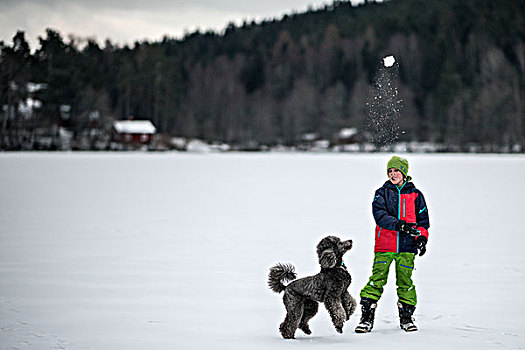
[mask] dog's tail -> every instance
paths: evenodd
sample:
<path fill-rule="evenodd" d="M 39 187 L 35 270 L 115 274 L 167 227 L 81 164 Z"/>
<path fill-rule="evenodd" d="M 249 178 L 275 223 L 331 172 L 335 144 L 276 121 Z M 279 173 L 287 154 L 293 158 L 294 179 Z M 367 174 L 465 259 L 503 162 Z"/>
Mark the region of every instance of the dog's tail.
<path fill-rule="evenodd" d="M 282 283 L 293 280 L 296 278 L 295 267 L 290 264 L 283 264 L 279 263 L 271 268 L 268 277 L 268 284 L 270 289 L 276 293 L 280 293 L 285 290 L 286 286 Z"/>

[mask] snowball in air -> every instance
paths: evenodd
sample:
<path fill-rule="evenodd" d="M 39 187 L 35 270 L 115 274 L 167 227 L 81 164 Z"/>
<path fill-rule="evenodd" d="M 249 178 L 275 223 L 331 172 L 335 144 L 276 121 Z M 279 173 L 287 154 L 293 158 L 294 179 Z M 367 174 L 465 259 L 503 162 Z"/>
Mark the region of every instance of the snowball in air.
<path fill-rule="evenodd" d="M 391 55 L 383 58 L 383 63 L 385 67 L 390 67 L 395 63 L 395 59 L 394 56 Z"/>

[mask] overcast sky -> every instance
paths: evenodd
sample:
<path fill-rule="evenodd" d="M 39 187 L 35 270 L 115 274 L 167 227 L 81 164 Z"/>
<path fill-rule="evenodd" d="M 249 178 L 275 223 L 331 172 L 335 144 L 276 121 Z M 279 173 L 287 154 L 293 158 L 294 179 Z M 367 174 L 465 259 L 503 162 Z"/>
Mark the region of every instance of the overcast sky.
<path fill-rule="evenodd" d="M 143 0 L 0 0 L 0 39 L 9 44 L 18 29 L 25 31 L 27 39 L 34 50 L 37 45 L 37 36 L 45 36 L 45 28 L 52 28 L 59 31 L 67 41 L 69 33 L 77 36 L 95 38 L 102 44 L 107 37 L 114 43 L 123 44 L 145 39 L 158 40 L 165 35 L 178 38 L 183 36 L 185 32 L 192 32 L 198 29 L 212 29 L 219 32 L 225 28 L 230 21 L 239 24 L 245 21 L 279 18 L 286 13 L 305 11 L 310 4 L 313 8 L 318 8 L 325 4 L 333 3 L 331 0 Z M 355 4 L 364 2 L 364 0 L 351 0 Z"/>

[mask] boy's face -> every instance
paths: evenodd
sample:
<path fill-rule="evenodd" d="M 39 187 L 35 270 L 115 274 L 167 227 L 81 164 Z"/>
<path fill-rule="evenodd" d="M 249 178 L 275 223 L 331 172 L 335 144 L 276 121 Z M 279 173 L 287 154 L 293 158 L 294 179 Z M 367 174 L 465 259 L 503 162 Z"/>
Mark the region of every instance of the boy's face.
<path fill-rule="evenodd" d="M 390 168 L 389 170 L 388 168 L 388 177 L 391 183 L 397 186 L 401 186 L 403 184 L 404 180 L 404 176 L 399 169 L 394 168 Z"/>

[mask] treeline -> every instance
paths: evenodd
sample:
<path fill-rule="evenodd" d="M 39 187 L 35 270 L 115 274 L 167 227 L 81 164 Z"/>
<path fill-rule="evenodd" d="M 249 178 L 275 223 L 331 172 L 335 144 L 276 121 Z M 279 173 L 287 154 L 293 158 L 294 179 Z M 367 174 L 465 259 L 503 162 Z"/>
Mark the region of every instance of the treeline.
<path fill-rule="evenodd" d="M 355 7 L 346 1 L 335 1 L 321 9 L 286 15 L 281 19 L 230 25 L 222 32 L 194 32 L 181 39 L 165 38 L 158 42 L 136 42 L 133 47 L 113 45 L 108 39 L 102 46 L 92 39 L 65 38 L 58 32 L 50 28 L 39 40 L 39 46 L 32 51 L 23 32 L 16 33 L 11 43 L 0 42 L 0 104 L 3 108 L 1 137 L 7 138 L 23 129 L 61 125 L 78 134 L 90 128 L 105 126 L 113 119 L 150 119 L 163 134 L 238 144 L 294 144 L 306 133 L 316 133 L 320 138 L 329 139 L 340 129 L 346 127 L 366 128 L 371 92 L 384 56 L 394 55 L 398 65 L 397 93 L 403 104 L 398 119 L 399 141 L 426 141 L 444 144 L 452 150 L 463 150 L 468 145 L 483 145 L 489 149 L 505 147 L 523 150 L 525 145 L 525 41 L 525 0 L 392 0 L 379 3 L 371 2 Z"/>

